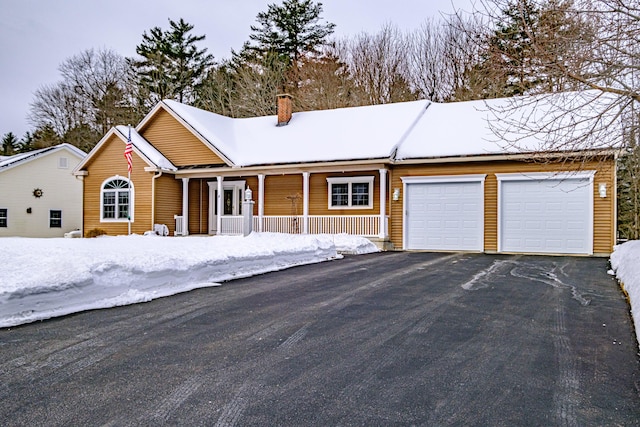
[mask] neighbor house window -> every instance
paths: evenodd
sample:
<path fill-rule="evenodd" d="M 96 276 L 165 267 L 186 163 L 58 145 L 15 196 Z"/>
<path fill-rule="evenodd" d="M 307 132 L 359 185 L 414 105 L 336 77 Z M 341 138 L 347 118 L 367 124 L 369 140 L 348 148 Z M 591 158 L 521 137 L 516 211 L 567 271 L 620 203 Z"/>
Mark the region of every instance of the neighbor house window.
<path fill-rule="evenodd" d="M 62 211 L 60 210 L 50 210 L 49 220 L 50 224 L 50 228 L 61 228 L 62 226 Z"/>
<path fill-rule="evenodd" d="M 373 185 L 374 177 L 368 177 L 351 177 L 327 178 L 328 188 L 329 209 L 369 209 L 373 208 Z"/>
<path fill-rule="evenodd" d="M 0 227 L 6 228 L 8 226 L 7 223 L 7 211 L 9 211 L 5 208 L 0 208 Z"/>
<path fill-rule="evenodd" d="M 133 221 L 134 203 L 134 191 L 133 187 L 127 179 L 123 177 L 116 176 L 108 179 L 103 183 L 101 191 L 101 203 L 100 207 L 101 215 L 101 221 L 106 222 L 123 222 L 128 221 L 130 211 L 131 213 L 131 221 Z"/>

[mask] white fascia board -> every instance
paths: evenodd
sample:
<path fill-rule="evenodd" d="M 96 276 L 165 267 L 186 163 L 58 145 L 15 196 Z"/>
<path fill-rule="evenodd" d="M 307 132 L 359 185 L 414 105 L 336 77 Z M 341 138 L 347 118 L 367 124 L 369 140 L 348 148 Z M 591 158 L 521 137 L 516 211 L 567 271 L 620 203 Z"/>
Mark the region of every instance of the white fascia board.
<path fill-rule="evenodd" d="M 429 183 L 463 182 L 484 182 L 486 178 L 487 174 L 470 174 L 466 175 L 450 175 L 428 176 L 421 176 L 401 177 L 401 181 L 406 184 Z"/>
<path fill-rule="evenodd" d="M 527 173 L 523 172 L 513 173 L 496 173 L 495 175 L 498 181 L 515 181 L 538 180 L 559 180 L 582 179 L 588 179 L 592 180 L 596 172 L 595 170 L 584 171 L 568 172 L 564 171 L 558 172 L 533 172 Z"/>

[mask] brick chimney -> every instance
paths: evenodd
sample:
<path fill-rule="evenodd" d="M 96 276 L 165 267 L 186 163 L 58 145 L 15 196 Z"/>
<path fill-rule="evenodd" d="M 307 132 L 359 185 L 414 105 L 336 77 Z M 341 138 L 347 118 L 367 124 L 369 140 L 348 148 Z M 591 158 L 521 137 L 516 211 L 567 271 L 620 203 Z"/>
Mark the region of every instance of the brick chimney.
<path fill-rule="evenodd" d="M 277 126 L 284 126 L 288 124 L 292 117 L 292 96 L 288 94 L 278 94 L 277 97 L 277 119 L 278 121 Z"/>

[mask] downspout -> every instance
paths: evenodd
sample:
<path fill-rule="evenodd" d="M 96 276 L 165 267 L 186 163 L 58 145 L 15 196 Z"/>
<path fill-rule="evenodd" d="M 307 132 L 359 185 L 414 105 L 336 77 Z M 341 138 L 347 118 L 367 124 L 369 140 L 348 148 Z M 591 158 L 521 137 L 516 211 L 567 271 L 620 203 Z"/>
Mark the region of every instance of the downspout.
<path fill-rule="evenodd" d="M 85 175 L 74 175 L 76 179 L 78 179 L 82 181 L 82 189 L 81 210 L 81 237 L 85 237 L 84 230 L 84 195 L 85 191 L 84 178 Z"/>
<path fill-rule="evenodd" d="M 151 230 L 154 230 L 155 220 L 155 183 L 156 179 L 160 177 L 163 173 L 162 169 L 156 169 L 156 171 L 155 172 L 160 174 L 154 174 L 152 181 L 152 189 L 151 196 L 152 198 L 151 203 L 152 201 L 151 208 Z"/>

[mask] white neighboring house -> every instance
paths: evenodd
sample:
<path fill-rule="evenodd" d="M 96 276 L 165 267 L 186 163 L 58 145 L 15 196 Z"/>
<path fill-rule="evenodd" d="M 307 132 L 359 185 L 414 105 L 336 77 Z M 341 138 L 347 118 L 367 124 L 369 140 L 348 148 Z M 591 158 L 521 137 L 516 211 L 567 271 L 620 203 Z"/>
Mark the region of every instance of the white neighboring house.
<path fill-rule="evenodd" d="M 0 158 L 0 236 L 43 237 L 61 237 L 68 232 L 82 229 L 82 201 L 83 183 L 71 173 L 74 169 L 87 154 L 66 142 L 60 145 Z"/>

